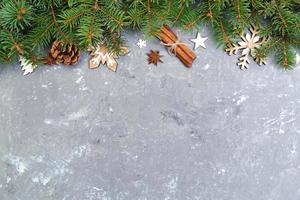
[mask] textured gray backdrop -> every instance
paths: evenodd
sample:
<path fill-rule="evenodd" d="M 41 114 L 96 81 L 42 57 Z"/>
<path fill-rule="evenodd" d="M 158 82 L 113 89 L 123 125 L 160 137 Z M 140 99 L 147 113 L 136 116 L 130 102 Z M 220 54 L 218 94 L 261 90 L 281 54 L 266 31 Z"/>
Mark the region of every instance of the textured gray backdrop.
<path fill-rule="evenodd" d="M 192 69 L 187 69 L 175 58 L 169 56 L 166 50 L 156 40 L 148 41 L 148 47 L 140 51 L 135 44 L 140 36 L 136 34 L 131 34 L 127 36 L 131 54 L 119 59 L 120 66 L 116 74 L 104 67 L 94 70 L 87 69 L 88 55 L 84 56 L 79 65 L 73 68 L 57 67 L 41 67 L 29 76 L 23 76 L 19 66 L 2 66 L 0 70 L 0 200 L 7 200 L 252 200 L 300 200 L 300 159 L 299 155 L 300 135 L 300 70 L 296 69 L 290 72 L 283 71 L 271 61 L 262 68 L 253 63 L 248 71 L 240 71 L 236 65 L 236 57 L 230 57 L 220 49 L 216 49 L 211 39 L 206 42 L 208 49 L 197 49 L 198 58 Z M 165 62 L 157 67 L 147 64 L 145 54 L 151 49 L 160 50 Z M 188 39 L 194 37 L 186 35 L 184 40 L 192 47 Z"/>

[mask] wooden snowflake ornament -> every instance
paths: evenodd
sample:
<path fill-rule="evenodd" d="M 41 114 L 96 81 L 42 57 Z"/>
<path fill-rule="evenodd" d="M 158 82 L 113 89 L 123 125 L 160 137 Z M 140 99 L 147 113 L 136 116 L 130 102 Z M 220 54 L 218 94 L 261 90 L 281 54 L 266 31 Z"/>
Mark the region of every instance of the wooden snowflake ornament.
<path fill-rule="evenodd" d="M 94 69 L 100 67 L 101 64 L 104 65 L 106 64 L 109 69 L 115 72 L 117 71 L 118 64 L 116 59 L 120 57 L 116 54 L 111 52 L 109 52 L 107 48 L 103 46 L 97 46 L 96 49 L 91 49 L 89 50 L 93 52 L 91 54 L 92 57 L 89 62 L 89 67 L 90 69 Z M 124 47 L 121 47 L 121 51 L 120 56 L 122 56 L 128 54 L 129 52 L 128 48 Z"/>
<path fill-rule="evenodd" d="M 249 29 L 250 33 L 245 34 L 241 36 L 242 41 L 238 42 L 238 46 L 237 44 L 230 44 L 226 50 L 227 51 L 229 55 L 236 54 L 240 50 L 242 50 L 242 55 L 239 59 L 239 61 L 237 64 L 240 68 L 241 70 L 246 69 L 249 67 L 250 59 L 250 55 L 259 65 L 266 64 L 266 60 L 264 59 L 255 57 L 255 49 L 258 48 L 269 39 L 267 38 L 258 36 L 259 32 L 258 27 L 254 26 L 253 26 Z"/>

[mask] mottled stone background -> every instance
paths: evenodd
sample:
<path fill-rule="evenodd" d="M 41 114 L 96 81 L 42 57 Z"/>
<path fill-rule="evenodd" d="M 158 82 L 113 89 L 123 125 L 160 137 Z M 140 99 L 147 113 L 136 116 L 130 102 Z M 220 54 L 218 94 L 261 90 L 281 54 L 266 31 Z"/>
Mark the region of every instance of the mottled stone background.
<path fill-rule="evenodd" d="M 31 75 L 23 76 L 19 66 L 1 66 L 0 71 L 0 200 L 7 200 L 252 200 L 300 200 L 300 159 L 299 155 L 300 141 L 300 70 L 285 72 L 271 60 L 267 66 L 262 67 L 252 64 L 249 70 L 242 71 L 235 65 L 237 57 L 230 57 L 215 45 L 210 38 L 206 43 L 208 48 L 196 50 L 198 58 L 192 69 L 186 69 L 176 58 L 169 56 L 166 50 L 156 40 L 148 41 L 148 47 L 141 50 L 135 45 L 140 35 L 130 34 L 126 37 L 131 51 L 130 55 L 119 59 L 120 66 L 116 74 L 104 67 L 94 70 L 87 69 L 88 56 L 84 55 L 79 65 L 73 68 L 60 67 L 40 67 Z M 148 65 L 145 54 L 151 49 L 160 50 L 165 62 L 157 67 Z M 187 40 L 193 36 L 185 35 L 184 40 L 192 47 L 192 43 Z"/>

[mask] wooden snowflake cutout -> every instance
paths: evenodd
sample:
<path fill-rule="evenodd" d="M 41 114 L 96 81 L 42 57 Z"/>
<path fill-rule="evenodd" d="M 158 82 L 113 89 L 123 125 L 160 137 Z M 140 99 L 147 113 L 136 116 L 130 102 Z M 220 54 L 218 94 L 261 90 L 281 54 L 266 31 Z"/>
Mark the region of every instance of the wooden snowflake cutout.
<path fill-rule="evenodd" d="M 89 62 L 89 67 L 90 69 L 94 69 L 100 67 L 101 64 L 104 65 L 106 64 L 109 69 L 115 72 L 117 71 L 118 64 L 116 59 L 120 57 L 116 54 L 111 52 L 109 52 L 107 48 L 102 46 L 97 46 L 96 49 L 88 49 L 93 52 L 91 54 L 92 57 Z M 128 48 L 124 47 L 121 47 L 121 51 L 120 56 L 125 55 L 129 53 L 129 52 Z"/>
<path fill-rule="evenodd" d="M 24 71 L 23 76 L 24 74 L 24 76 L 29 74 L 33 72 L 36 67 L 37 69 L 37 65 L 35 65 L 25 58 L 26 57 L 20 56 L 19 58 L 20 64 L 22 68 L 22 71 Z"/>
<path fill-rule="evenodd" d="M 151 50 L 150 53 L 146 54 L 148 55 L 148 64 L 153 64 L 157 66 L 157 65 L 159 62 L 163 63 L 163 61 L 161 59 L 162 56 L 159 54 L 159 51 L 155 51 Z"/>
<path fill-rule="evenodd" d="M 242 55 L 239 59 L 239 61 L 237 64 L 240 68 L 241 70 L 246 69 L 249 67 L 250 59 L 250 55 L 259 65 L 266 64 L 266 60 L 261 58 L 257 58 L 255 55 L 255 49 L 258 48 L 269 39 L 265 38 L 267 37 L 262 37 L 258 36 L 259 32 L 258 27 L 254 26 L 253 26 L 249 29 L 250 33 L 243 34 L 241 37 L 242 40 L 236 44 L 231 45 L 225 50 L 227 51 L 229 55 L 236 54 L 240 50 L 242 51 Z"/>

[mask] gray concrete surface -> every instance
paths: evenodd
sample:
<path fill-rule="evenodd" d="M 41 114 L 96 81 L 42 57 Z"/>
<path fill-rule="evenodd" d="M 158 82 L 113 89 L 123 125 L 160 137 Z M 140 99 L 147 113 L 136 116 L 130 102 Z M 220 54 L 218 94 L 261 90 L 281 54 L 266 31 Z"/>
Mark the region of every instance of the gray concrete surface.
<path fill-rule="evenodd" d="M 132 34 L 127 37 L 129 46 L 131 51 L 130 55 L 119 59 L 120 67 L 116 74 L 104 67 L 94 70 L 87 69 L 88 55 L 84 56 L 79 65 L 73 68 L 60 67 L 41 67 L 29 76 L 23 76 L 19 66 L 1 66 L 0 71 L 0 200 L 7 200 L 300 200 L 300 159 L 299 155 L 300 135 L 300 70 L 296 69 L 290 72 L 283 71 L 271 61 L 267 66 L 262 67 L 252 64 L 248 71 L 240 71 L 236 65 L 236 57 L 230 57 L 220 49 L 216 49 L 211 39 L 207 43 L 207 50 L 200 49 L 196 51 L 198 58 L 192 69 L 185 69 L 176 58 L 170 57 L 157 40 L 148 41 L 148 47 L 140 51 L 135 44 L 140 36 Z M 160 50 L 165 62 L 157 67 L 147 65 L 145 54 L 151 49 Z M 186 35 L 184 40 L 192 47 L 188 39 L 194 37 Z"/>

